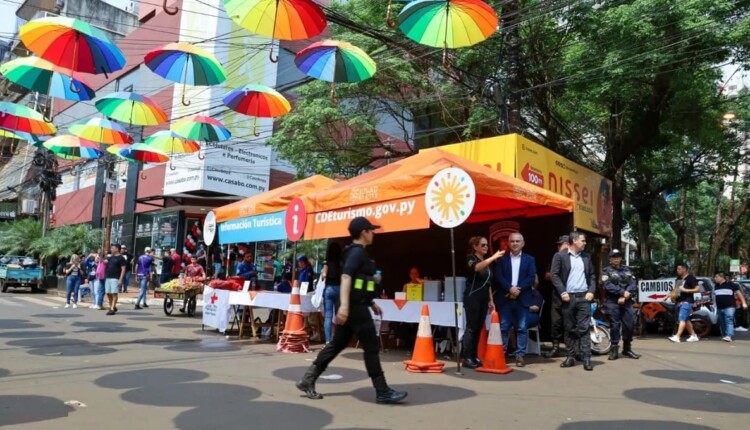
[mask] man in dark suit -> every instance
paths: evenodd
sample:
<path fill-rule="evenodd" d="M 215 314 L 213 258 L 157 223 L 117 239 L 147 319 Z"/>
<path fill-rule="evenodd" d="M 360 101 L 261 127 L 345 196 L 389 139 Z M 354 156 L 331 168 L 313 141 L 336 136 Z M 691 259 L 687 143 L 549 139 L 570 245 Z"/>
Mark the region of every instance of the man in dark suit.
<path fill-rule="evenodd" d="M 567 357 L 560 367 L 571 367 L 575 365 L 575 356 L 580 353 L 583 359 L 584 370 L 591 371 L 593 367 L 591 361 L 591 341 L 588 333 L 591 313 L 590 304 L 594 297 L 595 289 L 595 280 L 594 271 L 590 256 L 584 251 L 586 244 L 586 236 L 580 232 L 573 232 L 569 234 L 570 245 L 569 249 L 561 251 L 554 255 L 551 269 L 552 277 L 552 282 L 561 298 L 565 330 L 565 343 L 567 347 Z"/>
<path fill-rule="evenodd" d="M 536 266 L 534 257 L 521 252 L 525 244 L 523 236 L 519 233 L 512 233 L 509 237 L 509 244 L 510 252 L 495 262 L 494 275 L 496 288 L 494 300 L 497 307 L 500 311 L 501 319 L 501 331 L 504 345 L 508 345 L 509 329 L 514 326 L 517 336 L 516 363 L 517 367 L 525 367 L 524 357 L 526 352 L 528 338 L 526 317 L 528 308 L 533 304 L 533 288 L 536 278 Z"/>

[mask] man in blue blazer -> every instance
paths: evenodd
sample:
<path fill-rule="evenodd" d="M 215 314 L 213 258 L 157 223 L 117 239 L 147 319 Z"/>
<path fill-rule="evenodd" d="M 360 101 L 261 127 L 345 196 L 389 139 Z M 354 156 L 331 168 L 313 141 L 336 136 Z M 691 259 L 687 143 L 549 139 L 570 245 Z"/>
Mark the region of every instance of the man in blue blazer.
<path fill-rule="evenodd" d="M 501 314 L 501 329 L 504 345 L 508 345 L 509 329 L 514 326 L 517 336 L 516 367 L 525 367 L 524 357 L 526 353 L 528 337 L 526 320 L 528 309 L 533 303 L 533 287 L 537 274 L 535 258 L 522 252 L 525 243 L 522 235 L 516 232 L 509 235 L 509 245 L 510 251 L 494 263 L 495 294 L 494 298 L 495 304 Z"/>

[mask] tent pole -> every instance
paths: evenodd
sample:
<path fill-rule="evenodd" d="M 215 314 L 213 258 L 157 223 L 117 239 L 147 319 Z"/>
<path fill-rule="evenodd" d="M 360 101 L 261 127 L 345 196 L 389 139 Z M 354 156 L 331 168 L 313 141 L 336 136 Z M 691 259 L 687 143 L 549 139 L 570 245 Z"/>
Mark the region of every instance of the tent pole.
<path fill-rule="evenodd" d="M 458 321 L 459 315 L 459 303 L 457 295 L 456 267 L 455 252 L 455 245 L 454 228 L 450 228 L 451 248 L 452 281 L 453 285 L 454 309 L 455 333 L 455 349 L 454 347 L 457 368 L 456 373 L 461 374 L 460 347 L 461 344 L 459 340 L 459 325 Z"/>

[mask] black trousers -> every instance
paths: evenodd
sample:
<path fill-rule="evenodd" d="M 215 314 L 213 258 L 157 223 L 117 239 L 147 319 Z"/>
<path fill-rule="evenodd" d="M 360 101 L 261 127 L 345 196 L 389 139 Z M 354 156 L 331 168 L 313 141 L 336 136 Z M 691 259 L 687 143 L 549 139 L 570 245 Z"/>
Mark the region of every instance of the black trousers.
<path fill-rule="evenodd" d="M 380 363 L 379 354 L 380 347 L 378 338 L 369 308 L 368 306 L 353 303 L 350 307 L 350 312 L 347 321 L 344 325 L 337 325 L 331 342 L 326 345 L 316 358 L 313 364 L 322 372 L 326 370 L 331 361 L 333 361 L 339 353 L 345 349 L 349 344 L 353 335 L 357 336 L 364 351 L 364 359 L 367 372 L 369 377 L 373 378 L 383 375 L 383 371 Z"/>
<path fill-rule="evenodd" d="M 612 345 L 618 345 L 621 338 L 627 343 L 631 343 L 633 336 L 635 314 L 632 300 L 626 300 L 625 305 L 621 306 L 611 300 L 607 299 L 604 305 L 604 308 L 609 317 L 610 325 L 610 333 Z"/>
<path fill-rule="evenodd" d="M 562 299 L 555 289 L 553 289 L 551 303 L 552 301 L 551 312 L 551 335 L 552 341 L 557 343 L 564 342 L 564 331 L 562 307 Z"/>
<path fill-rule="evenodd" d="M 485 321 L 489 304 L 489 298 L 487 292 L 481 293 L 478 292 L 470 296 L 465 296 L 463 303 L 466 321 L 466 325 L 462 343 L 463 349 L 463 357 L 466 359 L 473 359 L 477 358 L 478 343 L 482 325 Z"/>
<path fill-rule="evenodd" d="M 591 357 L 591 340 L 589 336 L 591 311 L 590 308 L 590 302 L 585 299 L 584 295 L 570 294 L 570 302 L 562 302 L 562 310 L 564 319 L 565 331 L 565 342 L 567 349 L 567 356 L 573 358 L 579 353 L 585 359 Z"/>

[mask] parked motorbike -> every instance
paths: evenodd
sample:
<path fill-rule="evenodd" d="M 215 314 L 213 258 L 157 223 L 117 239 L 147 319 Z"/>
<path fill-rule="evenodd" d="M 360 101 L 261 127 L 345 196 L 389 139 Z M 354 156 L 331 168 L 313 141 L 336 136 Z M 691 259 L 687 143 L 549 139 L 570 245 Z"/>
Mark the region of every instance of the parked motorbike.
<path fill-rule="evenodd" d="M 594 314 L 598 306 L 596 302 L 592 302 L 591 305 L 590 329 L 589 333 L 591 340 L 591 348 L 593 354 L 602 355 L 608 354 L 612 346 L 609 328 L 609 325 L 605 321 L 595 318 Z"/>
<path fill-rule="evenodd" d="M 641 304 L 640 311 L 643 324 L 659 333 L 674 334 L 677 328 L 676 309 L 676 305 L 669 302 L 649 302 Z M 691 315 L 690 320 L 697 335 L 702 338 L 708 336 L 711 331 L 711 322 L 707 314 L 707 310 L 704 305 L 698 310 Z"/>

